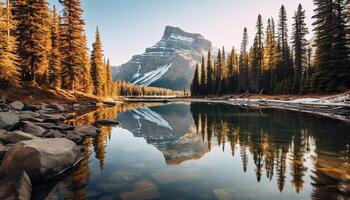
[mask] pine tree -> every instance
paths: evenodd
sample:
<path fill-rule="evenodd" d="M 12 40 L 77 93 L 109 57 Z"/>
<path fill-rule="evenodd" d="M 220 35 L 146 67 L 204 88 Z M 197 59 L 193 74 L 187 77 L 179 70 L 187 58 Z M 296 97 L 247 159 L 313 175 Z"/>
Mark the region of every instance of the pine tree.
<path fill-rule="evenodd" d="M 253 50 L 254 52 L 254 58 L 251 71 L 252 74 L 250 87 L 253 92 L 258 92 L 260 88 L 261 77 L 261 73 L 263 65 L 263 51 L 264 47 L 263 46 L 263 27 L 262 16 L 258 14 L 258 17 L 256 25 L 256 30 L 257 30 L 255 38 Z"/>
<path fill-rule="evenodd" d="M 248 37 L 247 28 L 244 28 L 243 34 L 243 38 L 242 40 L 240 56 L 239 61 L 239 91 L 242 92 L 246 91 L 248 88 L 248 55 L 247 51 L 248 41 Z"/>
<path fill-rule="evenodd" d="M 93 86 L 91 72 L 91 67 L 90 56 L 88 52 L 89 52 L 89 48 L 87 46 L 87 40 L 85 34 L 84 36 L 84 41 L 85 51 L 81 53 L 83 53 L 84 62 L 83 66 L 84 72 L 82 76 L 82 80 L 81 84 L 83 87 L 82 91 L 88 94 L 93 94 Z"/>
<path fill-rule="evenodd" d="M 202 56 L 201 74 L 200 82 L 200 86 L 201 94 L 205 95 L 206 93 L 207 84 L 206 86 L 207 79 L 207 75 L 205 62 L 205 58 L 206 57 Z"/>
<path fill-rule="evenodd" d="M 200 81 L 199 68 L 199 64 L 197 63 L 195 71 L 193 80 L 191 86 L 191 94 L 192 96 L 196 96 L 200 95 L 199 90 Z"/>
<path fill-rule="evenodd" d="M 107 96 L 111 96 L 112 94 L 112 87 L 113 83 L 111 71 L 111 67 L 109 59 L 107 61 L 106 68 L 105 66 L 106 70 L 106 94 Z"/>
<path fill-rule="evenodd" d="M 266 30 L 266 36 L 264 54 L 264 63 L 262 71 L 262 81 L 261 86 L 265 93 L 271 93 L 273 92 L 274 82 L 275 77 L 274 76 L 276 70 L 277 64 L 277 46 L 275 36 L 275 28 L 274 21 L 272 18 L 268 20 L 268 24 Z"/>
<path fill-rule="evenodd" d="M 10 33 L 14 31 L 15 25 L 11 11 L 9 1 L 7 0 L 5 10 L 2 6 L 2 4 L 0 1 L 0 86 L 18 86 L 19 84 L 18 60 L 18 56 L 16 55 L 16 51 L 17 45 L 16 47 L 15 37 Z"/>
<path fill-rule="evenodd" d="M 233 47 L 230 54 L 228 58 L 228 75 L 227 84 L 227 88 L 229 92 L 235 92 L 238 88 L 238 57 L 234 47 Z"/>
<path fill-rule="evenodd" d="M 61 42 L 62 68 L 62 85 L 64 89 L 84 91 L 83 78 L 85 71 L 83 70 L 87 68 L 86 63 L 86 49 L 87 49 L 85 40 L 84 31 L 84 26 L 85 24 L 82 18 L 83 10 L 81 4 L 79 0 L 59 0 L 63 7 L 63 14 L 60 26 L 61 30 Z"/>
<path fill-rule="evenodd" d="M 223 71 L 223 66 L 224 68 L 223 59 L 224 56 L 223 55 L 224 53 L 223 51 L 221 55 L 221 50 L 219 50 L 216 62 L 216 76 L 215 83 L 216 85 L 215 90 L 215 94 L 220 95 L 222 91 L 222 87 Z M 224 48 L 223 50 L 224 51 Z"/>
<path fill-rule="evenodd" d="M 93 47 L 91 55 L 91 72 L 92 80 L 94 87 L 94 94 L 98 96 L 103 96 L 104 94 L 104 86 L 106 77 L 105 76 L 104 67 L 105 67 L 103 59 L 103 55 L 102 44 L 100 36 L 99 30 L 97 27 L 96 31 L 96 35 L 95 40 Z"/>
<path fill-rule="evenodd" d="M 207 89 L 208 94 L 212 94 L 212 89 L 214 84 L 213 83 L 213 78 L 214 76 L 213 69 L 214 71 L 213 66 L 211 55 L 211 51 L 209 49 L 208 53 L 207 68 L 207 86 L 206 91 Z"/>
<path fill-rule="evenodd" d="M 60 46 L 59 41 L 60 43 L 59 32 L 59 16 L 55 5 L 52 13 L 51 32 L 51 50 L 49 58 L 49 62 L 47 80 L 50 85 L 54 87 L 61 87 L 61 75 L 60 77 L 61 71 L 61 59 Z"/>
<path fill-rule="evenodd" d="M 308 43 L 305 37 L 308 33 L 308 30 L 306 26 L 305 19 L 305 9 L 304 11 L 301 4 L 299 4 L 299 5 L 294 17 L 293 16 L 294 21 L 293 28 L 293 33 L 292 37 L 294 50 L 295 62 L 295 70 L 293 88 L 293 92 L 297 94 L 300 90 L 301 82 L 303 71 L 305 71 L 306 66 L 305 66 L 307 61 L 306 58 L 306 52 Z"/>
<path fill-rule="evenodd" d="M 329 60 L 331 68 L 329 72 L 329 81 L 326 90 L 331 91 L 349 89 L 350 87 L 350 23 L 350 0 L 334 0 L 333 5 L 333 12 L 334 14 L 331 32 L 333 41 L 332 42 L 332 48 L 330 52 L 330 60 Z"/>
<path fill-rule="evenodd" d="M 284 6 L 282 5 L 280 9 L 279 15 L 278 32 L 278 46 L 279 64 L 278 62 L 276 73 L 277 83 L 279 86 L 275 89 L 277 93 L 283 93 L 287 88 L 288 90 L 287 85 L 286 83 L 290 77 L 291 76 L 290 72 L 292 71 L 291 61 L 290 50 L 288 43 L 288 33 L 287 18 L 287 14 Z"/>
<path fill-rule="evenodd" d="M 22 80 L 26 81 L 41 82 L 45 81 L 49 60 L 50 48 L 50 11 L 48 3 L 46 0 L 13 0 L 12 9 L 14 19 L 17 23 L 16 29 L 14 33 L 17 39 L 18 48 L 19 62 L 21 68 Z"/>

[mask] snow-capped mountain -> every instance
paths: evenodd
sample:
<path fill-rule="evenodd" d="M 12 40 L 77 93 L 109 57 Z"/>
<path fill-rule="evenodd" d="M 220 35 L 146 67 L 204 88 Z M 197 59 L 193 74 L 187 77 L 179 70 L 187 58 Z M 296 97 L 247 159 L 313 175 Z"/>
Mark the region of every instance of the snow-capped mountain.
<path fill-rule="evenodd" d="M 152 47 L 146 49 L 142 55 L 136 55 L 128 62 L 118 67 L 117 73 L 114 77 L 115 80 L 122 80 L 144 86 L 151 86 L 162 87 L 177 90 L 189 89 L 194 73 L 196 63 L 201 61 L 201 56 L 206 54 L 208 50 L 212 48 L 212 43 L 199 34 L 195 34 L 186 32 L 177 27 L 166 26 L 163 37 Z"/>

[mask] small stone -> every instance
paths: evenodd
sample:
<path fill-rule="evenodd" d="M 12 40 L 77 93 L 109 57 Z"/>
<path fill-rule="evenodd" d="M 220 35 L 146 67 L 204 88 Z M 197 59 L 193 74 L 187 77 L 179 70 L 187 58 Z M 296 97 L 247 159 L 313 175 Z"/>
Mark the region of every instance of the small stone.
<path fill-rule="evenodd" d="M 56 110 L 61 112 L 65 111 L 65 108 L 61 105 L 57 103 L 53 103 L 48 106 L 48 107 Z"/>
<path fill-rule="evenodd" d="M 21 119 L 24 118 L 36 118 L 40 117 L 40 114 L 36 112 L 26 110 L 24 111 L 20 111 L 18 114 Z"/>
<path fill-rule="evenodd" d="M 120 125 L 120 122 L 116 121 L 117 120 L 102 119 L 101 120 L 97 120 L 96 122 L 98 125 L 105 126 L 116 126 Z"/>
<path fill-rule="evenodd" d="M 44 120 L 44 122 L 48 122 L 55 123 L 62 122 L 66 120 L 66 117 L 62 115 L 58 114 L 41 114 L 41 118 L 45 119 Z"/>
<path fill-rule="evenodd" d="M 19 121 L 19 116 L 17 114 L 10 112 L 0 112 L 0 129 L 11 130 L 16 126 L 18 125 Z"/>
<path fill-rule="evenodd" d="M 147 180 L 141 180 L 143 181 L 138 181 L 138 182 L 134 184 L 134 190 L 130 192 L 126 192 L 121 194 L 120 197 L 125 200 L 143 200 L 159 198 L 160 197 L 159 192 L 157 186 L 153 183 Z"/>
<path fill-rule="evenodd" d="M 16 102 L 12 102 L 10 105 L 14 110 L 18 110 L 19 111 L 23 110 L 24 106 L 24 104 L 23 103 L 19 101 L 14 101 Z"/>
<path fill-rule="evenodd" d="M 22 128 L 24 132 L 29 133 L 35 136 L 40 137 L 46 132 L 46 129 L 40 126 L 34 125 L 33 123 L 29 122 L 21 122 L 22 124 Z"/>
<path fill-rule="evenodd" d="M 41 104 L 25 104 L 24 108 L 23 109 L 23 110 L 30 111 L 37 111 L 43 109 L 43 106 L 45 105 Z"/>
<path fill-rule="evenodd" d="M 65 135 L 59 131 L 57 130 L 53 130 L 52 129 L 48 130 L 45 134 L 45 137 L 48 138 L 63 138 Z"/>

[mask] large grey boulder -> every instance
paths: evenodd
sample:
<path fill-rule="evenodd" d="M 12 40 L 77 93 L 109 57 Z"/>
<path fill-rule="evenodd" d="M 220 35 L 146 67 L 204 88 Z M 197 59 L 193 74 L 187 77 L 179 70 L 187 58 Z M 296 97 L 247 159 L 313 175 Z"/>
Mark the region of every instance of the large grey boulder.
<path fill-rule="evenodd" d="M 23 103 L 19 101 L 15 101 L 15 102 L 10 103 L 10 105 L 14 110 L 18 110 L 19 111 L 23 110 L 24 106 L 24 104 Z"/>
<path fill-rule="evenodd" d="M 0 129 L 10 130 L 14 128 L 14 127 L 18 125 L 19 121 L 19 116 L 17 114 L 10 112 L 0 112 Z"/>
<path fill-rule="evenodd" d="M 30 200 L 31 196 L 32 189 L 32 185 L 29 177 L 27 173 L 23 171 L 13 174 L 5 174 L 7 175 L 1 177 L 0 180 L 0 199 L 3 200 Z"/>
<path fill-rule="evenodd" d="M 52 178 L 62 173 L 68 169 L 72 167 L 80 161 L 81 157 L 81 153 L 79 149 L 75 143 L 69 140 L 62 138 L 55 138 L 53 139 L 42 139 L 19 142 L 7 151 L 1 165 L 0 172 L 0 177 L 2 173 L 3 174 L 13 173 L 17 171 L 26 171 L 29 176 L 32 180 L 39 180 Z"/>
<path fill-rule="evenodd" d="M 9 132 L 4 135 L 2 135 L 0 136 L 0 140 L 4 141 L 6 143 L 17 143 L 23 141 L 29 140 L 40 139 L 40 138 L 35 136 L 31 134 L 20 131 L 15 131 L 13 132 Z"/>
<path fill-rule="evenodd" d="M 23 131 L 27 133 L 29 133 L 35 136 L 39 137 L 43 136 L 43 135 L 46 131 L 46 129 L 40 126 L 38 126 L 30 122 L 21 122 Z"/>

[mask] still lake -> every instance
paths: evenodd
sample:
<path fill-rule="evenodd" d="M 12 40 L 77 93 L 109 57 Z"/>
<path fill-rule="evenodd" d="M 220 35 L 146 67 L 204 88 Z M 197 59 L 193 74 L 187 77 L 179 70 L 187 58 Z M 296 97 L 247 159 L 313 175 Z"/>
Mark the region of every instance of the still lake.
<path fill-rule="evenodd" d="M 79 165 L 60 180 L 49 182 L 42 186 L 36 186 L 32 200 L 51 199 L 83 200 L 146 199 L 208 199 L 265 200 L 350 199 L 350 125 L 330 119 L 297 112 L 266 109 L 250 109 L 218 104 L 190 103 L 176 103 L 172 104 L 125 104 L 112 108 L 100 109 L 94 112 L 80 113 L 77 118 L 69 123 L 78 124 L 94 123 L 97 119 L 107 118 L 116 119 L 122 123 L 120 127 L 103 127 L 101 135 L 96 138 L 86 139 L 85 145 L 84 159 Z"/>

